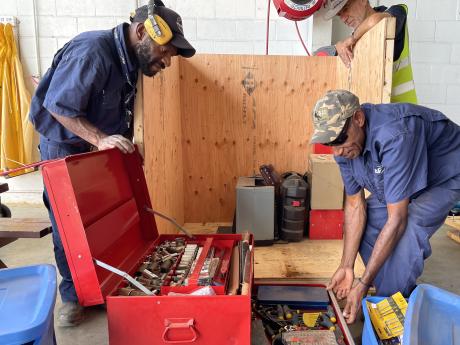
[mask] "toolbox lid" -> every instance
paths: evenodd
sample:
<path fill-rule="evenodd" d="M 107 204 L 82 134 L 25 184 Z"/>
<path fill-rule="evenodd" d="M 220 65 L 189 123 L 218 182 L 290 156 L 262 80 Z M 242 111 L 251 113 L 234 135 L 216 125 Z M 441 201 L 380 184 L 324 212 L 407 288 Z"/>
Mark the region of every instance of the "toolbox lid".
<path fill-rule="evenodd" d="M 123 278 L 94 264 L 93 258 L 131 274 L 135 271 L 142 257 L 158 236 L 158 233 L 154 217 L 145 210 L 145 206 L 152 207 L 142 167 L 142 159 L 137 150 L 131 154 L 124 154 L 118 149 L 106 150 L 70 156 L 43 164 L 42 171 L 45 185 L 47 190 L 76 290 L 80 303 L 84 306 L 103 304 L 106 296 L 112 294 Z"/>

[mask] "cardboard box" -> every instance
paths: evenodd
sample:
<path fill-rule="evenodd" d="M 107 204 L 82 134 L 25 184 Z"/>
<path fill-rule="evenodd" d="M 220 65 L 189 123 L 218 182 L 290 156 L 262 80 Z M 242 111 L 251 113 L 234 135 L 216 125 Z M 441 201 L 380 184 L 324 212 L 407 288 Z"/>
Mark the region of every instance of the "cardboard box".
<path fill-rule="evenodd" d="M 337 210 L 343 208 L 344 187 L 339 168 L 331 154 L 311 154 L 310 157 L 311 185 L 311 209 L 316 210 Z"/>

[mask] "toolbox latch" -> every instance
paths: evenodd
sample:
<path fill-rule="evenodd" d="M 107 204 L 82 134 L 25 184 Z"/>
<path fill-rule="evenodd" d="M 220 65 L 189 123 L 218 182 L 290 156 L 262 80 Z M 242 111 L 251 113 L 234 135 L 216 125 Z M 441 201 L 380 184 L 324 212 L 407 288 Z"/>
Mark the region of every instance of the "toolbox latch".
<path fill-rule="evenodd" d="M 165 319 L 165 329 L 163 333 L 163 341 L 166 343 L 180 344 L 181 343 L 190 343 L 195 342 L 197 338 L 197 334 L 195 329 L 194 320 L 193 318 L 189 319 L 185 318 L 175 318 L 173 319 Z M 181 331 L 186 330 L 190 333 L 190 337 L 188 339 L 180 340 L 170 340 L 171 334 L 176 331 Z"/>

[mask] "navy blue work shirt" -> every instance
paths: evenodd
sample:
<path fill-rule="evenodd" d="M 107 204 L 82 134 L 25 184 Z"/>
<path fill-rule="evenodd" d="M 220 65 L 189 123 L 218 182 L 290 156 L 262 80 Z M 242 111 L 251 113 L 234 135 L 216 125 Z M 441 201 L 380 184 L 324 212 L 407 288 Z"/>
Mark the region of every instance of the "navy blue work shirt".
<path fill-rule="evenodd" d="M 125 40 L 125 32 L 128 28 L 128 24 L 124 23 L 111 30 L 91 31 L 78 35 L 57 52 L 53 59 L 52 65 L 46 73 L 38 86 L 31 103 L 29 118 L 38 132 L 45 137 L 56 142 L 74 144 L 85 143 L 83 139 L 68 130 L 53 117 L 50 112 L 63 116 L 72 117 L 84 117 L 92 124 L 107 135 L 120 134 L 125 135 L 128 131 L 128 119 L 126 110 L 133 107 L 134 95 L 128 105 L 124 103 L 128 94 L 132 95 L 137 81 L 138 69 L 137 62 L 128 52 Z M 122 59 L 127 63 L 123 69 Z"/>
<path fill-rule="evenodd" d="M 428 187 L 447 182 L 452 178 L 460 175 L 460 127 L 447 118 L 441 112 L 416 105 L 405 103 L 393 104 L 363 104 L 362 108 L 365 114 L 366 121 L 365 128 L 366 136 L 364 148 L 362 154 L 353 160 L 342 157 L 334 157 L 339 165 L 347 194 L 353 195 L 365 188 L 375 195 L 381 203 L 396 203 L 405 199 L 411 199 L 416 197 Z M 450 188 L 460 189 L 460 185 L 446 185 Z M 459 184 L 453 179 L 451 184 Z"/>

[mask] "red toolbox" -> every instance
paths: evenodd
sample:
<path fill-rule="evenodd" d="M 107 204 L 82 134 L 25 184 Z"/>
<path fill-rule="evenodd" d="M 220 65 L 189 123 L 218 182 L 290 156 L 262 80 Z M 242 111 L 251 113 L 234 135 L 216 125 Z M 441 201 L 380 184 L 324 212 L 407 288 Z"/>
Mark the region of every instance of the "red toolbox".
<path fill-rule="evenodd" d="M 309 239 L 343 239 L 343 234 L 344 210 L 310 210 L 310 216 Z"/>
<path fill-rule="evenodd" d="M 116 149 L 72 156 L 44 164 L 42 171 L 80 303 L 85 306 L 107 303 L 109 339 L 111 345 L 133 344 L 140 345 L 162 344 L 233 345 L 251 345 L 251 294 L 226 295 L 225 290 L 229 279 L 223 279 L 221 285 L 212 287 L 216 295 L 209 296 L 167 295 L 170 289 L 174 292 L 190 292 L 190 287 L 174 287 L 162 286 L 160 295 L 122 296 L 118 293 L 120 288 L 126 287 L 126 280 L 118 274 L 125 272 L 132 276 L 159 244 L 186 236 L 176 235 L 159 235 L 154 218 L 147 210 L 151 205 L 142 166 L 141 158 L 138 153 L 124 155 Z M 243 239 L 241 234 L 229 235 L 196 235 L 189 243 L 199 244 L 203 249 L 192 275 L 195 280 L 211 247 L 219 248 L 223 251 L 220 273 L 229 270 L 228 249 Z M 354 345 L 333 295 L 329 293 L 330 303 L 338 316 L 339 327 L 343 331 L 346 345 Z M 249 282 L 249 291 L 258 291 L 253 282 L 253 249 L 248 254 L 250 266 L 245 280 Z M 101 266 L 119 270 L 117 274 Z"/>
<path fill-rule="evenodd" d="M 45 164 L 42 169 L 44 180 L 54 212 L 70 269 L 80 303 L 85 306 L 107 303 L 110 345 L 136 344 L 141 345 L 181 343 L 208 344 L 250 344 L 251 306 L 250 295 L 176 296 L 119 296 L 117 291 L 126 284 L 122 277 L 94 264 L 97 260 L 132 275 L 157 244 L 169 240 L 174 240 L 179 235 L 158 235 L 154 217 L 144 209 L 151 206 L 140 157 L 138 153 L 124 155 L 117 149 L 72 156 Z M 241 234 L 229 235 L 195 235 L 195 243 L 208 244 L 213 241 L 238 241 L 242 238 Z M 251 263 L 249 292 L 252 286 L 253 268 L 253 252 L 249 251 Z"/>

